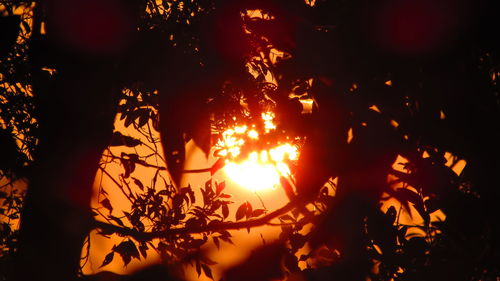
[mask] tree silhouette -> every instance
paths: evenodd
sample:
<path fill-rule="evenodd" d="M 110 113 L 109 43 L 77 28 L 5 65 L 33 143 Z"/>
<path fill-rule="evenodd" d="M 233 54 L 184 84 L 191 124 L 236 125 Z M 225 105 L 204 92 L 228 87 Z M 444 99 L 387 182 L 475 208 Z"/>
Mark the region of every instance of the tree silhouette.
<path fill-rule="evenodd" d="M 497 280 L 499 276 L 498 226 L 495 213 L 499 182 L 498 174 L 500 102 L 498 84 L 499 68 L 496 15 L 500 9 L 495 1 L 351 1 L 248 0 L 148 1 L 47 0 L 43 1 L 0 1 L 0 92 L 1 247 L 0 268 L 2 280 L 113 280 L 182 279 L 182 265 L 192 264 L 197 272 L 213 279 L 212 262 L 199 248 L 208 243 L 232 243 L 231 230 L 278 223 L 283 231 L 278 240 L 255 251 L 245 262 L 223 273 L 223 280 L 422 280 Z M 293 177 L 280 179 L 290 202 L 274 211 L 242 203 L 234 214 L 230 213 L 231 195 L 224 192 L 225 182 L 207 181 L 197 197 L 192 186 L 182 186 L 180 179 L 184 173 L 216 172 L 223 167 L 224 158 L 205 170 L 184 170 L 185 146 L 190 139 L 208 155 L 212 154 L 212 132 L 220 133 L 239 121 L 254 122 L 269 108 L 275 112 L 279 133 L 268 135 L 266 141 L 252 142 L 243 151 L 277 142 L 286 134 L 296 137 L 301 156 L 292 169 Z M 130 276 L 117 276 L 106 273 L 84 277 L 81 272 L 81 252 L 92 229 L 104 237 L 116 234 L 123 239 L 107 253 L 101 268 L 120 256 L 125 266 L 133 259 L 146 258 L 148 248 L 160 253 L 162 264 Z M 105 189 L 99 189 L 100 208 L 91 208 L 92 186 L 97 172 L 107 175 L 132 206 L 130 211 L 115 212 Z M 115 118 L 137 131 L 141 138 L 132 137 L 114 128 Z M 155 172 L 149 184 L 133 174 L 139 165 Z M 106 172 L 106 164 L 119 162 L 124 172 L 116 178 Z M 423 219 L 413 226 L 399 220 L 402 213 Z M 304 115 L 301 100 L 313 101 L 312 112 Z M 444 221 L 431 220 L 431 215 L 440 209 L 447 217 Z M 399 208 L 381 206 L 390 198 L 399 201 Z M 452 170 L 463 159 L 467 163 L 462 173 Z M 29 184 L 26 194 L 15 188 L 23 181 Z M 138 146 L 147 148 L 148 154 L 130 152 Z M 13 220 L 22 219 L 19 231 L 13 227 Z M 420 229 L 422 235 L 415 235 L 410 229 Z"/>

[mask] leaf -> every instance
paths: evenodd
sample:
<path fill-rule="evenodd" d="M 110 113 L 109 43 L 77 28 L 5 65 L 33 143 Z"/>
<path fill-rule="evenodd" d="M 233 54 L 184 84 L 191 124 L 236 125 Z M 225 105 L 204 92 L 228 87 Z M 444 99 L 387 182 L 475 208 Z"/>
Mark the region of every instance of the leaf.
<path fill-rule="evenodd" d="M 201 264 L 201 266 L 205 275 L 211 279 L 214 280 L 213 277 L 211 269 L 208 265 L 204 264 Z"/>
<path fill-rule="evenodd" d="M 134 177 L 130 177 L 134 180 L 134 182 L 141 190 L 142 191 L 144 190 L 144 186 L 140 180 Z"/>
<path fill-rule="evenodd" d="M 148 247 L 146 243 L 143 243 L 139 246 L 139 250 L 144 259 L 148 258 L 147 257 L 147 253 Z"/>
<path fill-rule="evenodd" d="M 246 215 L 247 209 L 247 203 L 245 202 L 246 203 L 241 204 L 237 210 L 235 217 L 237 221 L 241 219 Z"/>
<path fill-rule="evenodd" d="M 114 221 L 121 226 L 125 226 L 124 225 L 120 218 L 118 218 L 114 216 L 110 215 L 110 219 Z"/>
<path fill-rule="evenodd" d="M 398 188 L 396 191 L 398 194 L 397 198 L 400 199 L 416 204 L 419 204 L 422 200 L 422 199 L 419 194 L 409 189 L 403 188 Z"/>
<path fill-rule="evenodd" d="M 395 222 L 397 214 L 397 212 L 394 206 L 390 206 L 387 211 L 386 214 L 386 215 L 388 218 L 391 224 Z"/>
<path fill-rule="evenodd" d="M 227 236 L 220 236 L 219 238 L 224 241 L 226 242 L 234 245 L 233 241 Z"/>
<path fill-rule="evenodd" d="M 190 189 L 188 193 L 188 195 L 190 199 L 192 204 L 194 204 L 196 202 L 194 192 Z"/>
<path fill-rule="evenodd" d="M 135 163 L 129 159 L 124 158 L 125 154 L 123 152 L 122 154 L 122 158 L 121 156 L 120 161 L 123 166 L 125 170 L 124 178 L 128 178 L 133 171 L 134 173 L 135 167 Z"/>
<path fill-rule="evenodd" d="M 196 266 L 195 264 L 197 275 L 198 273 L 198 278 L 200 277 L 201 273 L 201 265 L 199 260 L 196 260 Z"/>
<path fill-rule="evenodd" d="M 208 194 L 212 194 L 214 193 L 212 187 L 212 181 L 211 179 L 209 180 L 205 183 L 205 189 Z"/>
<path fill-rule="evenodd" d="M 246 213 L 245 215 L 247 219 L 251 218 L 253 213 L 253 209 L 250 203 L 247 200 L 246 204 L 247 202 L 247 208 Z"/>
<path fill-rule="evenodd" d="M 223 217 L 224 219 L 228 217 L 229 213 L 229 209 L 227 205 L 228 204 L 222 204 L 222 211 Z"/>
<path fill-rule="evenodd" d="M 220 242 L 218 237 L 213 236 L 212 238 L 213 238 L 214 243 L 218 250 L 219 248 L 220 250 Z"/>
<path fill-rule="evenodd" d="M 233 197 L 229 194 L 221 193 L 219 196 L 219 197 L 227 199 Z"/>
<path fill-rule="evenodd" d="M 103 262 L 99 268 L 101 268 L 111 263 L 114 257 L 114 251 L 113 251 L 109 253 L 108 253 L 105 258 Z"/>
<path fill-rule="evenodd" d="M 211 266 L 218 264 L 218 263 L 205 256 L 204 256 L 201 258 L 203 262 L 204 263 L 208 265 Z"/>
<path fill-rule="evenodd" d="M 126 115 L 126 120 L 125 118 L 124 126 L 127 128 L 133 123 L 134 119 L 132 116 L 133 115 L 129 113 L 129 114 Z"/>
<path fill-rule="evenodd" d="M 108 198 L 106 198 L 104 199 L 100 202 L 103 207 L 107 209 L 110 213 L 113 211 L 113 208 Z"/>
<path fill-rule="evenodd" d="M 221 194 L 222 190 L 224 190 L 225 186 L 225 182 L 223 180 L 223 182 L 216 184 L 216 194 L 219 195 Z"/>
<path fill-rule="evenodd" d="M 147 124 L 150 118 L 150 111 L 147 109 L 143 110 L 142 109 L 139 113 L 139 119 L 138 126 L 141 127 L 142 127 Z"/>
<path fill-rule="evenodd" d="M 137 249 L 135 244 L 130 240 L 128 240 L 121 243 L 113 249 L 116 252 L 121 256 L 124 262 L 125 266 L 129 264 L 132 258 L 135 258 L 140 259 L 139 253 Z"/>
<path fill-rule="evenodd" d="M 111 139 L 110 146 L 119 146 L 134 147 L 139 145 L 143 143 L 138 139 L 128 136 L 123 135 L 120 131 L 115 131 Z"/>
<path fill-rule="evenodd" d="M 267 211 L 264 209 L 255 209 L 254 211 L 253 209 L 252 217 L 258 217 L 264 214 Z"/>
<path fill-rule="evenodd" d="M 419 194 L 416 193 L 411 190 L 404 188 L 399 188 L 393 193 L 393 197 L 397 199 L 398 201 L 402 203 L 402 204 L 408 213 L 411 218 L 412 216 L 411 211 L 409 207 L 408 202 L 410 202 L 414 204 L 417 210 L 420 208 L 424 209 L 423 208 L 423 203 L 422 199 Z"/>

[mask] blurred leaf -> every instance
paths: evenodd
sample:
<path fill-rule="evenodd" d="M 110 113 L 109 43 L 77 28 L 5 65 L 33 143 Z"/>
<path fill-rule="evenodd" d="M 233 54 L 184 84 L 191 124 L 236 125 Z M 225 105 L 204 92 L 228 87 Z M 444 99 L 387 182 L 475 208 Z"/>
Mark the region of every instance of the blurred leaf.
<path fill-rule="evenodd" d="M 203 262 L 204 263 L 210 266 L 212 266 L 218 264 L 218 263 L 212 260 L 206 256 L 202 256 L 202 258 L 201 258 Z"/>
<path fill-rule="evenodd" d="M 216 247 L 218 248 L 216 249 L 220 249 L 220 245 L 219 238 L 214 236 L 212 238 Z"/>
<path fill-rule="evenodd" d="M 201 265 L 199 260 L 196 260 L 195 266 L 198 277 L 199 278 L 201 274 Z"/>
<path fill-rule="evenodd" d="M 299 272 L 300 270 L 300 268 L 298 266 L 298 260 L 296 256 L 290 253 L 286 253 L 284 256 L 284 264 L 287 269 L 291 272 Z"/>
<path fill-rule="evenodd" d="M 295 219 L 290 216 L 291 215 L 286 214 L 278 218 L 281 219 L 279 220 L 286 221 L 295 222 Z"/>
<path fill-rule="evenodd" d="M 201 266 L 205 275 L 211 279 L 214 280 L 213 277 L 211 268 L 207 265 L 205 264 L 201 264 Z"/>
<path fill-rule="evenodd" d="M 253 217 L 258 217 L 264 214 L 266 210 L 264 209 L 255 209 L 254 211 L 253 209 L 252 216 Z"/>

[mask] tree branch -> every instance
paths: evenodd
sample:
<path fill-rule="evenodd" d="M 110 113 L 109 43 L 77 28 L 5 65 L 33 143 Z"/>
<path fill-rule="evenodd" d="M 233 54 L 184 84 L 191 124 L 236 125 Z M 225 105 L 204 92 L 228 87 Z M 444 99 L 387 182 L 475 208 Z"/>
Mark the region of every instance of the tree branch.
<path fill-rule="evenodd" d="M 304 204 L 304 202 L 299 200 L 295 200 L 268 214 L 256 219 L 237 222 L 224 222 L 196 227 L 190 227 L 174 228 L 164 231 L 148 232 L 138 231 L 127 227 L 123 227 L 100 221 L 94 221 L 93 228 L 96 228 L 126 236 L 129 236 L 139 241 L 146 241 L 158 238 L 163 238 L 174 235 L 185 234 L 190 234 L 208 232 L 213 232 L 225 230 L 241 229 L 257 227 L 262 225 L 266 225 L 271 220 L 291 210 Z"/>

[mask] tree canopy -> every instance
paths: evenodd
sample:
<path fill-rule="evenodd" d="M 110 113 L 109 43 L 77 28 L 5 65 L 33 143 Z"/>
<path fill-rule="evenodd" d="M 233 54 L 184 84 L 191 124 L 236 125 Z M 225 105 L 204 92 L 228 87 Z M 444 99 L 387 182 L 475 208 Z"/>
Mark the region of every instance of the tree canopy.
<path fill-rule="evenodd" d="M 500 9 L 497 1 L 331 0 L 130 0 L 48 0 L 42 1 L 0 0 L 0 280 L 183 280 L 187 264 L 199 274 L 215 280 L 493 280 L 500 279 L 497 212 L 499 186 L 500 100 L 499 96 L 500 54 L 496 17 Z M 279 171 L 279 183 L 289 202 L 274 210 L 247 202 L 234 203 L 223 182 L 210 179 L 201 188 L 183 183 L 185 174 L 208 173 L 215 175 L 232 161 L 242 161 L 256 151 L 268 151 L 286 143 L 299 155 L 271 159 Z M 232 243 L 232 229 L 252 229 L 265 224 L 281 227 L 280 237 L 261 246 L 244 262 L 214 277 L 213 262 L 202 251 L 203 245 Z M 83 275 L 82 268 L 88 258 L 89 235 L 93 231 L 104 237 L 117 236 L 120 240 L 102 260 L 101 268 L 120 258 L 125 267 L 133 260 L 145 259 L 151 249 L 160 254 L 161 263 L 126 277 L 103 272 L 95 275 Z M 118 210 L 108 198 L 110 190 L 99 185 L 98 194 L 92 194 L 96 173 L 108 178 L 130 205 L 130 210 Z M 187 143 L 194 143 L 213 164 L 205 169 L 186 170 Z M 242 138 L 234 150 L 230 150 L 228 135 Z M 113 176 L 106 167 L 114 162 L 123 172 Z M 147 178 L 138 176 L 138 169 L 148 169 L 152 176 Z M 99 207 L 91 206 L 91 198 L 98 198 Z M 406 222 L 400 218 L 405 214 L 414 220 Z M 287 171 L 279 170 L 278 162 L 285 164 Z M 439 211 L 446 219 L 436 219 Z"/>

